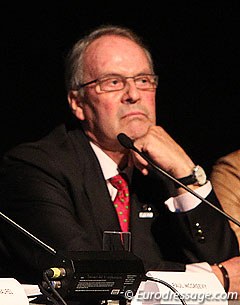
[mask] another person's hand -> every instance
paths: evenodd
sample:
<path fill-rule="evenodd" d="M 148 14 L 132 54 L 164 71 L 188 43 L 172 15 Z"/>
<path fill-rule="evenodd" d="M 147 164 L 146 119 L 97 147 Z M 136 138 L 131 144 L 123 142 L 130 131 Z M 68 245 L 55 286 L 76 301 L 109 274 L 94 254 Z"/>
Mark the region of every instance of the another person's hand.
<path fill-rule="evenodd" d="M 228 273 L 229 277 L 230 286 L 229 288 L 229 292 L 233 293 L 233 292 L 238 294 L 238 298 L 240 301 L 240 256 L 238 256 L 233 258 L 232 258 L 221 263 L 224 266 Z M 221 271 L 218 266 L 211 266 L 213 271 L 223 285 L 224 281 L 223 280 L 223 275 Z"/>

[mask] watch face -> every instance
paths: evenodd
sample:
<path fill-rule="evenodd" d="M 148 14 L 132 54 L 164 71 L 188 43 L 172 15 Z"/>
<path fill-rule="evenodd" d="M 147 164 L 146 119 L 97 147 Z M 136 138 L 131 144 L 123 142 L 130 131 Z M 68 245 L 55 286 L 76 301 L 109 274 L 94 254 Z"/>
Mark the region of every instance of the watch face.
<path fill-rule="evenodd" d="M 195 176 L 197 181 L 199 185 L 201 185 L 205 184 L 207 179 L 206 176 L 205 172 L 202 167 L 198 166 L 195 169 Z"/>

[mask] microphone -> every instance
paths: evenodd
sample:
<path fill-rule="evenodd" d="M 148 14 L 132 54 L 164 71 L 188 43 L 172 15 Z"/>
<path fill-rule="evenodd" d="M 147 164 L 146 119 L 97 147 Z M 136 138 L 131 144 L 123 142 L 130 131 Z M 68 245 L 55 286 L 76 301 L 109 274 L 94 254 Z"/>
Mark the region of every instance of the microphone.
<path fill-rule="evenodd" d="M 174 182 L 202 201 L 210 206 L 225 217 L 240 227 L 240 222 L 236 219 L 222 210 L 217 207 L 212 203 L 206 199 L 201 196 L 190 188 L 168 173 L 155 164 L 148 155 L 141 151 L 136 148 L 132 139 L 129 138 L 126 134 L 122 133 L 119 133 L 117 137 L 118 140 L 122 146 L 128 149 L 130 149 L 136 152 L 144 159 L 155 169 L 162 174 Z"/>

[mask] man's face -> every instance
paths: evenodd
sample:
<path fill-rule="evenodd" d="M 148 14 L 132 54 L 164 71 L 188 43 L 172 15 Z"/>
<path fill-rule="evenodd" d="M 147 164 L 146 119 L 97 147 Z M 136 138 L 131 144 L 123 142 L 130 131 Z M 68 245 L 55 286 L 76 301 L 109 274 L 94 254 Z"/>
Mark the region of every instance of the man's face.
<path fill-rule="evenodd" d="M 96 83 L 85 87 L 85 96 L 81 102 L 81 118 L 86 134 L 100 147 L 113 151 L 119 149 L 119 144 L 117 139 L 117 135 L 122 132 L 127 134 L 131 138 L 135 139 L 145 134 L 150 126 L 155 124 L 156 120 L 155 113 L 155 89 L 149 90 L 143 90 L 137 89 L 133 79 L 129 78 L 126 85 L 122 90 L 110 92 L 102 92 L 96 89 Z M 98 39 L 89 46 L 85 55 L 85 81 L 87 82 L 105 76 L 114 74 L 126 77 L 152 73 L 146 55 L 138 45 L 128 39 L 116 36 L 106 36 Z"/>

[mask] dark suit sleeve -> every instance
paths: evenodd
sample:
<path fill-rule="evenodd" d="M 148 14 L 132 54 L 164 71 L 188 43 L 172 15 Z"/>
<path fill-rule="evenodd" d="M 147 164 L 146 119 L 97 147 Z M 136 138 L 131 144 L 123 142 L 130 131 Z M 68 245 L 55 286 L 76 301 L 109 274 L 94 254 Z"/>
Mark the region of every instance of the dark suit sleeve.
<path fill-rule="evenodd" d="M 170 196 L 176 195 L 176 190 L 173 183 L 161 175 L 155 172 L 151 172 L 151 176 L 144 176 L 135 171 L 134 175 L 133 186 L 137 196 L 138 208 L 134 216 L 135 222 L 132 231 L 136 246 L 136 250 L 143 259 L 148 270 L 168 270 L 179 271 L 184 270 L 186 264 L 202 262 L 214 263 L 223 261 L 239 254 L 236 236 L 230 228 L 228 220 L 210 206 L 202 202 L 195 208 L 186 212 L 178 213 L 170 212 L 164 203 Z M 155 216 L 153 220 L 147 219 L 139 219 L 138 214 L 145 205 L 150 206 Z M 212 190 L 207 199 L 221 209 L 220 203 Z M 148 237 L 152 234 L 152 239 Z"/>
<path fill-rule="evenodd" d="M 162 251 L 164 257 L 174 261 L 182 262 L 186 264 L 190 263 L 207 262 L 210 264 L 221 262 L 239 254 L 237 239 L 234 233 L 231 229 L 228 221 L 224 216 L 202 201 L 196 208 L 186 212 L 176 213 L 169 212 L 166 208 L 159 216 L 153 227 L 154 235 Z M 219 208 L 222 209 L 213 191 L 207 196 L 207 200 L 213 203 Z"/>

